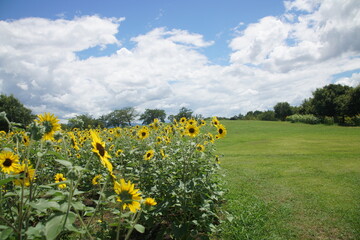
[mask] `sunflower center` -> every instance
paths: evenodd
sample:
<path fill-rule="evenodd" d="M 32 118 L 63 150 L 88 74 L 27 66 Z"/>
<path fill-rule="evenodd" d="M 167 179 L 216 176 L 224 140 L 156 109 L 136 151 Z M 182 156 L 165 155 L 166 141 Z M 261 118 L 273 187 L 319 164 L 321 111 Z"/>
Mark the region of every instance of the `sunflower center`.
<path fill-rule="evenodd" d="M 101 145 L 103 144 L 97 143 L 96 144 L 96 148 L 99 152 L 99 153 L 102 158 L 105 154 L 105 150 L 103 146 Z"/>
<path fill-rule="evenodd" d="M 120 199 L 124 202 L 131 202 L 132 200 L 132 194 L 131 194 L 127 191 L 122 191 L 119 195 Z"/>
<path fill-rule="evenodd" d="M 218 131 L 221 135 L 223 133 L 223 129 L 220 128 Z"/>
<path fill-rule="evenodd" d="M 152 153 L 147 153 L 147 158 L 150 158 L 151 154 Z"/>
<path fill-rule="evenodd" d="M 63 181 L 63 180 L 60 176 L 58 179 L 59 182 Z"/>
<path fill-rule="evenodd" d="M 196 132 L 195 131 L 195 129 L 193 128 L 189 128 L 189 132 L 192 133 Z"/>
<path fill-rule="evenodd" d="M 43 125 L 45 128 L 45 133 L 48 133 L 52 131 L 53 126 L 51 122 L 49 121 L 45 121 L 44 120 Z"/>
<path fill-rule="evenodd" d="M 146 136 L 146 132 L 142 132 L 141 134 L 143 137 Z"/>
<path fill-rule="evenodd" d="M 3 163 L 3 166 L 6 167 L 10 167 L 12 165 L 13 161 L 10 159 L 8 158 L 7 157 Z"/>

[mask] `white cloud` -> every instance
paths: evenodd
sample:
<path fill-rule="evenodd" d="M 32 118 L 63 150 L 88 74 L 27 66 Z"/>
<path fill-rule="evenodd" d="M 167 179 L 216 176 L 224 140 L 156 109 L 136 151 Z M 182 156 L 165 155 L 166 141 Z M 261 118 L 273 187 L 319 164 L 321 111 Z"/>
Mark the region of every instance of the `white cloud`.
<path fill-rule="evenodd" d="M 133 106 L 142 112 L 147 108 L 162 108 L 169 114 L 175 114 L 184 105 L 205 116 L 217 115 L 230 116 L 252 110 L 266 110 L 283 100 L 295 105 L 311 95 L 311 91 L 333 82 L 333 76 L 343 72 L 360 70 L 360 48 L 359 44 L 360 10 L 359 1 L 301 1 L 285 2 L 287 10 L 281 17 L 267 16 L 254 23 L 243 27 L 238 36 L 233 38 L 229 45 L 232 50 L 228 66 L 212 65 L 202 49 L 217 43 L 206 40 L 201 34 L 178 29 L 155 28 L 149 32 L 132 38 L 135 45 L 132 49 L 123 47 L 117 37 L 120 24 L 124 19 L 102 18 L 98 16 L 89 16 L 79 17 L 72 20 L 31 18 L 9 21 L 0 21 L 0 93 L 12 93 L 36 113 L 47 111 L 52 112 L 62 118 L 72 117 L 77 114 L 88 113 L 97 116 L 122 107 Z M 117 44 L 119 49 L 109 56 L 87 58 L 82 60 L 77 57 L 76 52 L 99 46 L 104 48 L 109 44 Z M 354 73 L 351 77 L 334 80 L 340 83 L 352 86 L 359 81 L 359 73 Z"/>
<path fill-rule="evenodd" d="M 341 78 L 336 81 L 336 84 L 346 85 L 348 86 L 355 87 L 359 85 L 360 85 L 360 73 L 354 73 L 349 77 L 345 77 Z"/>

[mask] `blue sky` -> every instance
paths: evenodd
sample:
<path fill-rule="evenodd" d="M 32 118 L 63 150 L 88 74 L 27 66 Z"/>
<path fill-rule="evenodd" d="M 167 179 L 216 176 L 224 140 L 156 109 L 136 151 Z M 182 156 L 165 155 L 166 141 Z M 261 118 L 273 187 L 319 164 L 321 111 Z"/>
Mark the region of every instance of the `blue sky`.
<path fill-rule="evenodd" d="M 242 26 L 252 23 L 265 16 L 272 15 L 276 16 L 284 13 L 284 5 L 282 0 L 261 0 L 245 1 L 233 0 L 219 1 L 199 0 L 195 1 L 191 0 L 179 1 L 172 0 L 152 1 L 145 0 L 137 1 L 130 1 L 117 0 L 106 1 L 86 0 L 70 1 L 72 0 L 58 1 L 38 0 L 34 1 L 22 0 L 0 0 L 0 19 L 17 19 L 29 17 L 38 17 L 52 19 L 64 18 L 71 19 L 75 16 L 90 15 L 97 15 L 105 17 L 125 17 L 126 21 L 122 24 L 119 32 L 116 36 L 121 40 L 123 45 L 130 48 L 134 46 L 130 40 L 132 37 L 146 32 L 157 27 L 163 27 L 181 29 L 186 29 L 192 32 L 201 33 L 205 39 L 216 40 L 215 44 L 203 50 L 204 54 L 213 62 L 219 64 L 227 64 L 229 56 L 230 50 L 227 45 L 229 40 L 234 34 L 234 28 L 241 30 Z M 116 46 L 109 46 L 104 51 L 98 47 L 86 50 L 78 54 L 82 58 L 86 58 L 90 56 L 101 56 L 110 54 L 116 50 Z"/>
<path fill-rule="evenodd" d="M 0 0 L 0 93 L 13 94 L 36 113 L 53 112 L 63 119 L 86 113 L 97 116 L 119 108 L 130 106 L 141 112 L 148 108 L 162 108 L 169 114 L 175 114 L 181 106 L 190 107 L 194 112 L 205 116 L 218 115 L 227 117 L 253 110 L 269 110 L 278 102 L 285 101 L 297 106 L 316 89 L 330 83 L 338 83 L 353 86 L 360 84 L 360 39 L 357 33 L 360 29 L 360 0 L 305 0 L 203 1 L 172 1 L 50 1 Z"/>

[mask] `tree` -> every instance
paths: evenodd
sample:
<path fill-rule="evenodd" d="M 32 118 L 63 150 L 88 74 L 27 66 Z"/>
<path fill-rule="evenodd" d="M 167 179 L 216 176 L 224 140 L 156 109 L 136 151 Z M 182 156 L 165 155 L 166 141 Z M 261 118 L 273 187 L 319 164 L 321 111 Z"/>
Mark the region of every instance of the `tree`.
<path fill-rule="evenodd" d="M 119 127 L 119 126 L 123 127 L 129 125 L 127 126 L 131 126 L 132 123 L 136 118 L 139 115 L 133 107 L 126 107 L 119 110 L 115 110 L 103 117 L 105 118 L 107 128 L 108 127 Z"/>
<path fill-rule="evenodd" d="M 330 84 L 322 88 L 316 89 L 313 95 L 312 104 L 313 104 L 315 115 L 323 117 L 328 116 L 333 117 L 344 116 L 347 111 L 347 103 L 343 103 L 347 99 L 346 95 L 350 93 L 351 87 L 345 86 L 338 84 Z"/>
<path fill-rule="evenodd" d="M 193 111 L 192 110 L 185 107 L 183 107 L 179 109 L 179 112 L 176 116 L 175 114 L 175 118 L 178 122 L 182 117 L 184 117 L 188 119 L 192 118 Z"/>
<path fill-rule="evenodd" d="M 286 102 L 279 102 L 274 106 L 275 116 L 276 118 L 282 120 L 280 121 L 285 121 L 286 117 L 292 115 L 292 112 L 290 104 Z"/>
<path fill-rule="evenodd" d="M 91 116 L 92 115 L 86 114 L 82 114 L 68 120 L 68 124 L 67 124 L 70 129 L 75 128 L 92 128 L 99 127 L 103 128 L 105 126 L 104 122 L 99 119 L 96 119 Z"/>
<path fill-rule="evenodd" d="M 35 118 L 35 115 L 33 115 L 31 110 L 25 107 L 24 106 L 19 100 L 12 95 L 9 96 L 2 94 L 0 96 L 0 112 L 5 112 L 8 119 L 11 122 L 19 123 L 24 127 L 31 123 Z M 0 130 L 5 131 L 9 131 L 9 127 L 7 122 L 3 119 L 1 119 L 0 122 Z"/>
<path fill-rule="evenodd" d="M 149 124 L 153 122 L 156 118 L 160 120 L 161 122 L 165 122 L 166 114 L 164 110 L 156 109 L 146 109 L 144 113 L 140 116 L 140 120 L 144 121 L 143 122 L 143 124 Z"/>
<path fill-rule="evenodd" d="M 350 116 L 354 116 L 360 114 L 360 85 L 358 85 L 358 86 L 352 89 L 349 95 L 348 109 L 348 113 Z"/>

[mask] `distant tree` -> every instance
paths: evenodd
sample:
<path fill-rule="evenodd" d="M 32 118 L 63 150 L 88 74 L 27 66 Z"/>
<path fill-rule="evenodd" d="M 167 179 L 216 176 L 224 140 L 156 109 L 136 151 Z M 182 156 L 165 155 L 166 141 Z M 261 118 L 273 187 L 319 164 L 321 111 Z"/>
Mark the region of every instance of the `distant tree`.
<path fill-rule="evenodd" d="M 119 110 L 115 110 L 112 112 L 106 115 L 104 118 L 106 121 L 106 126 L 109 127 L 117 127 L 121 126 L 123 127 L 129 125 L 127 126 L 131 126 L 132 123 L 136 118 L 139 115 L 133 107 L 126 107 Z"/>
<path fill-rule="evenodd" d="M 358 86 L 352 89 L 349 94 L 348 111 L 348 115 L 350 116 L 354 116 L 360 114 L 360 85 L 358 85 Z"/>
<path fill-rule="evenodd" d="M 193 111 L 192 110 L 185 107 L 183 107 L 179 109 L 179 112 L 176 116 L 175 114 L 175 118 L 178 122 L 182 117 L 184 117 L 188 119 L 192 118 Z"/>
<path fill-rule="evenodd" d="M 282 120 L 280 121 L 285 121 L 286 117 L 292 115 L 292 112 L 290 104 L 286 102 L 278 102 L 274 107 L 275 116 L 276 118 Z"/>
<path fill-rule="evenodd" d="M 153 122 L 156 118 L 160 120 L 161 122 L 165 122 L 166 114 L 164 110 L 156 109 L 146 109 L 144 113 L 140 116 L 139 120 L 142 120 L 143 122 L 143 124 L 149 124 Z"/>
<path fill-rule="evenodd" d="M 175 117 L 175 115 L 169 115 L 168 118 L 169 121 L 172 122 L 174 121 Z"/>
<path fill-rule="evenodd" d="M 25 107 L 24 106 L 19 100 L 12 95 L 9 96 L 2 94 L 0 96 L 0 112 L 5 112 L 8 119 L 11 122 L 19 123 L 24 127 L 31 123 L 35 118 L 35 115 L 33 115 L 31 110 Z M 4 131 L 8 131 L 9 129 L 8 124 L 4 119 L 0 119 L 0 130 Z"/>
<path fill-rule="evenodd" d="M 316 115 L 322 117 L 328 116 L 333 117 L 343 116 L 347 111 L 347 103 L 343 102 L 348 99 L 345 95 L 350 94 L 351 87 L 345 86 L 338 84 L 330 84 L 322 88 L 316 89 L 314 93 L 313 92 L 313 97 L 312 102 L 314 109 Z"/>
<path fill-rule="evenodd" d="M 87 114 L 82 114 L 68 120 L 68 124 L 67 124 L 70 129 L 75 128 L 82 128 L 80 129 L 87 128 L 92 128 L 101 127 L 101 128 L 105 127 L 104 122 L 98 119 L 93 118 L 91 115 Z"/>
<path fill-rule="evenodd" d="M 315 112 L 314 107 L 312 101 L 314 100 L 311 98 L 307 98 L 309 99 L 304 99 L 302 103 L 299 108 L 299 112 L 297 113 L 304 115 L 311 114 L 315 114 Z"/>
<path fill-rule="evenodd" d="M 275 116 L 275 112 L 270 110 L 263 112 L 258 116 L 258 120 L 267 121 L 275 121 L 277 120 Z"/>
<path fill-rule="evenodd" d="M 244 118 L 246 120 L 258 120 L 260 115 L 262 114 L 262 111 L 257 110 L 255 111 L 251 111 L 247 112 Z"/>

